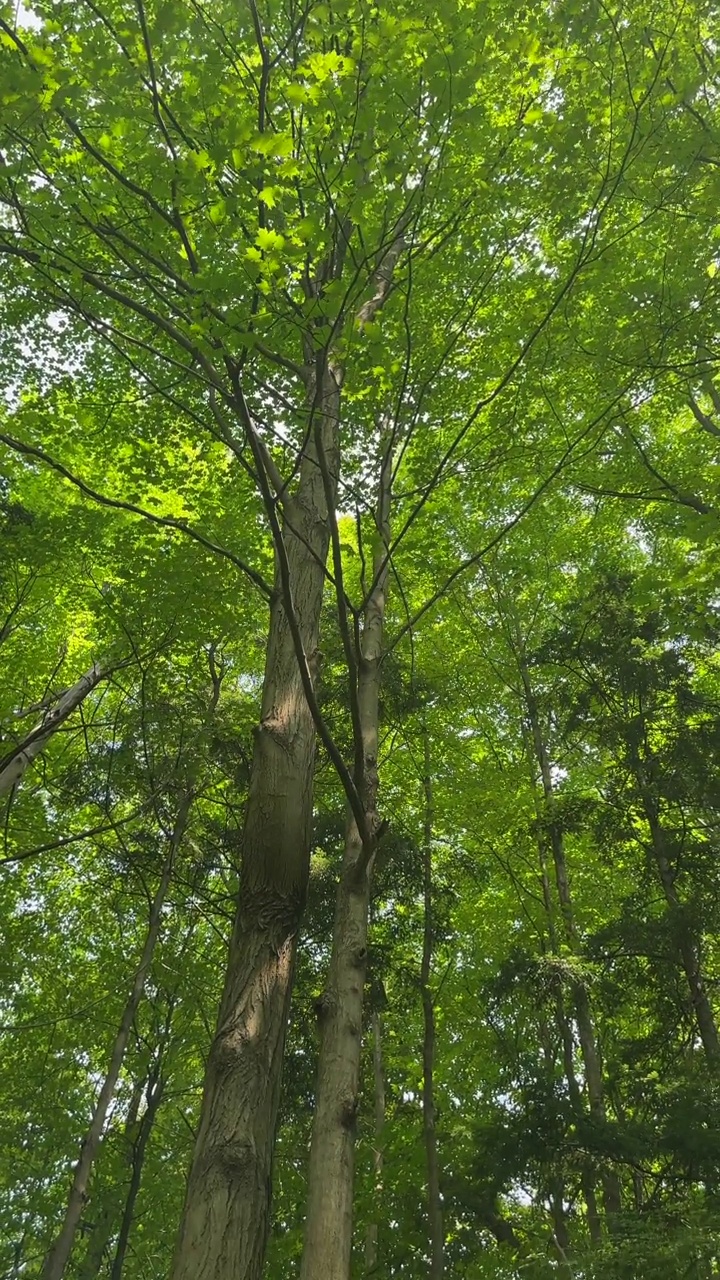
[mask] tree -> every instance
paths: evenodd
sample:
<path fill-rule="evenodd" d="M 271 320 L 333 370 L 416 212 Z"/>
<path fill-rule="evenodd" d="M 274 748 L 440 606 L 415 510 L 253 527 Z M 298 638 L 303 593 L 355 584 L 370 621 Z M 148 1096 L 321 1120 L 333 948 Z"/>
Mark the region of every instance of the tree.
<path fill-rule="evenodd" d="M 412 771 L 393 773 L 392 733 L 417 734 L 404 686 L 452 688 L 452 714 L 470 736 L 432 715 L 439 842 L 447 836 L 464 868 L 462 902 L 446 914 L 496 1015 L 474 1029 L 483 1048 L 474 1084 L 456 1088 L 439 1005 L 434 1075 L 440 1116 L 492 1078 L 496 1097 L 483 1093 L 485 1163 L 494 1175 L 445 1214 L 448 1269 L 472 1253 L 456 1223 L 475 1213 L 504 1249 L 528 1248 L 541 1274 L 546 1226 L 560 1266 L 585 1248 L 573 1198 L 582 1187 L 591 1221 L 589 1169 L 619 1167 L 627 1200 L 631 1161 L 599 1149 L 626 1107 L 609 1065 L 599 1064 L 589 1109 L 608 1126 L 580 1126 L 582 1151 L 573 1157 L 570 1095 L 583 1070 L 598 1059 L 596 1040 L 622 1056 L 629 1037 L 591 986 L 591 939 L 617 927 L 618 888 L 591 929 L 588 886 L 562 890 L 562 870 L 590 850 L 599 867 L 599 836 L 588 818 L 573 848 L 560 788 L 544 786 L 540 829 L 516 704 L 468 632 L 467 603 L 483 593 L 479 566 L 503 543 L 521 566 L 507 591 L 531 593 L 553 575 L 537 552 L 552 511 L 567 539 L 591 526 L 609 544 L 627 537 L 631 510 L 674 531 L 714 519 L 706 456 L 714 407 L 714 228 L 717 202 L 709 8 L 676 15 L 635 2 L 620 16 L 609 9 L 469 7 L 254 4 L 246 6 L 39 3 L 33 17 L 2 10 L 5 101 L 0 178 L 6 401 L 1 434 L 10 478 L 2 507 L 13 551 L 3 634 L 11 716 L 57 694 L 58 636 L 74 645 L 62 683 L 68 690 L 95 661 L 133 660 L 102 684 L 123 733 L 107 728 L 96 689 L 58 727 L 10 797 L 6 858 L 35 884 L 35 856 L 79 857 L 81 883 L 96 839 L 111 858 L 140 846 L 137 805 L 157 804 L 158 762 L 136 758 L 125 702 L 142 706 L 139 722 L 172 758 L 186 679 L 197 689 L 199 652 L 222 653 L 231 673 L 225 724 L 202 748 L 208 779 L 193 838 L 217 885 L 244 801 L 239 893 L 173 1276 L 259 1275 L 268 1231 L 272 1161 L 294 969 L 315 980 L 328 959 L 334 1015 L 324 1030 L 316 1121 L 339 1156 L 342 1210 L 313 1235 L 331 1166 L 314 1140 L 307 1240 L 339 1235 L 338 1267 L 345 1274 L 351 1251 L 353 1125 L 359 1095 L 365 948 L 372 868 L 384 860 L 375 792 L 381 771 L 390 830 L 420 826 L 404 797 Z M 338 897 L 335 957 L 297 958 L 297 941 L 310 878 L 313 808 L 351 813 Z M 573 776 L 600 806 L 605 800 L 590 765 L 607 759 L 603 742 L 560 740 L 552 715 L 563 684 L 534 677 L 545 700 L 533 746 L 541 775 L 557 747 L 575 753 Z M 476 699 L 482 732 L 514 781 L 502 805 L 468 779 L 465 803 L 442 780 L 451 758 L 477 765 L 469 692 Z M 539 834 L 553 861 L 573 961 L 538 965 L 536 937 L 550 934 L 546 902 L 534 903 Z M 61 586 L 60 555 L 48 574 L 31 525 L 53 525 L 52 504 L 82 522 L 65 559 L 91 558 L 94 582 Z M 24 619 L 50 592 L 51 626 L 23 659 Z M 422 888 L 408 871 L 404 902 L 390 892 L 387 912 L 417 918 Z M 493 926 L 477 926 L 487 906 L 477 883 L 500 858 Z M 502 1151 L 503 1092 L 531 1123 L 511 1126 L 516 1151 Z M 262 684 L 251 767 L 237 731 Z M 685 927 L 684 976 L 699 970 L 700 929 Z M 451 864 L 434 851 L 432 905 L 452 882 Z M 493 839 L 472 835 L 480 794 L 491 808 Z M 339 1116 L 331 1044 L 347 1046 Z M 462 652 L 465 686 L 448 684 L 430 647 L 452 668 Z M 480 1124 L 469 1124 L 456 1147 L 464 1171 Z M 399 1089 L 389 1022 L 386 1059 L 389 1098 Z M 530 1183 L 528 1213 L 510 1208 L 519 1177 Z M 418 1266 L 428 1245 L 422 1223 L 407 1236 Z M 400 926 L 383 956 L 389 966 L 408 944 Z M 517 873 L 511 842 L 531 856 L 533 871 Z M 266 650 L 257 640 L 260 607 L 271 613 Z M 43 1222 L 58 1211 L 54 1193 L 41 1189 Z M 533 1013 L 531 991 L 539 973 L 548 999 Z M 214 901 L 208 915 L 224 941 L 226 919 Z M 494 1068 L 487 1035 L 502 1040 L 501 1064 Z M 433 942 L 439 965 L 449 944 L 436 926 Z M 403 959 L 387 985 L 404 992 Z M 127 1230 L 114 1255 L 128 1268 Z M 370 459 L 385 478 L 379 504 Z M 202 1054 L 193 1030 L 187 1070 Z M 410 969 L 430 976 L 410 945 Z M 353 914 L 356 957 L 343 923 Z"/>

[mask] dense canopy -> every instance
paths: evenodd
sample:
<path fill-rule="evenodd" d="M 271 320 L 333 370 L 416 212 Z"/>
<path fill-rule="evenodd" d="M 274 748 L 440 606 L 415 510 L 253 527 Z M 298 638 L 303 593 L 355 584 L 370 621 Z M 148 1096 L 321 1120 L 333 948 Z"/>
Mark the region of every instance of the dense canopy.
<path fill-rule="evenodd" d="M 707 0 L 442 0 L 36 0 L 32 7 L 0 2 L 0 1273 L 14 1280 L 421 1280 L 710 1280 L 720 1273 L 720 52 L 720 8 Z"/>

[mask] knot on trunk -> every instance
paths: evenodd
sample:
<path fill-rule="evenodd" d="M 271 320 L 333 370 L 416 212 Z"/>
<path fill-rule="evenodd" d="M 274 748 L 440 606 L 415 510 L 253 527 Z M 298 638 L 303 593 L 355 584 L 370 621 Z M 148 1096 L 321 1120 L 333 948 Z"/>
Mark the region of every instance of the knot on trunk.
<path fill-rule="evenodd" d="M 239 1140 L 229 1140 L 216 1149 L 212 1162 L 227 1182 L 237 1185 L 250 1187 L 254 1185 L 256 1180 L 257 1156 L 250 1143 Z"/>
<path fill-rule="evenodd" d="M 239 1055 L 247 1050 L 250 1045 L 250 1039 L 245 1028 L 240 1025 L 231 1025 L 220 1030 L 216 1036 L 211 1048 L 210 1057 L 221 1079 L 235 1070 Z"/>
<path fill-rule="evenodd" d="M 298 889 L 282 893 L 269 886 L 250 886 L 241 883 L 240 894 L 240 914 L 245 934 L 265 935 L 265 941 L 275 954 L 279 955 L 289 941 L 297 932 L 304 904 L 302 892 Z"/>
<path fill-rule="evenodd" d="M 364 966 L 367 958 L 367 947 L 363 945 L 354 948 L 351 953 L 351 961 L 354 967 L 361 968 Z"/>
<path fill-rule="evenodd" d="M 340 1111 L 339 1116 L 342 1127 L 348 1130 L 352 1130 L 355 1126 L 358 1108 L 358 1097 L 355 1095 L 342 1099 L 340 1106 Z"/>
<path fill-rule="evenodd" d="M 334 1001 L 332 996 L 327 990 L 313 1001 L 313 1007 L 319 1024 L 323 1024 L 326 1020 L 334 1006 Z"/>
<path fill-rule="evenodd" d="M 283 751 L 286 756 L 292 759 L 293 743 L 293 738 L 289 733 L 287 724 L 278 713 L 277 708 L 273 707 L 271 712 L 263 718 L 253 731 L 256 744 L 272 742 Z"/>

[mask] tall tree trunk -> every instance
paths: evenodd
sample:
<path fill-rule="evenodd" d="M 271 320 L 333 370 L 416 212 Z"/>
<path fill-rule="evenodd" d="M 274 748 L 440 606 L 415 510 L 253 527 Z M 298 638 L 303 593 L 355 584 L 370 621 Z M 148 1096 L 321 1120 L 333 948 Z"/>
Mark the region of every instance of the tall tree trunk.
<path fill-rule="evenodd" d="M 714 1071 L 720 1070 L 720 1042 L 716 1023 L 704 982 L 697 945 L 683 918 L 683 906 L 678 894 L 668 849 L 666 833 L 661 820 L 658 803 L 652 789 L 648 784 L 642 764 L 635 755 L 633 764 L 650 833 L 653 855 L 662 889 L 668 906 L 678 925 L 678 948 L 697 1027 L 709 1067 Z"/>
<path fill-rule="evenodd" d="M 162 922 L 162 912 L 178 850 L 184 834 L 192 801 L 192 792 L 188 791 L 184 796 L 178 810 L 161 878 L 152 903 L 147 934 L 141 957 L 116 1035 L 106 1076 L 98 1096 L 91 1122 L 82 1144 L 79 1158 L 75 1167 L 64 1223 L 46 1257 L 40 1280 L 62 1280 L 70 1255 L 86 1198 L 88 1184 L 94 1161 L 100 1144 L 108 1111 L 119 1077 L 133 1021 L 142 997 Z"/>
<path fill-rule="evenodd" d="M 259 1280 L 269 1228 L 272 1162 L 296 943 L 309 877 L 315 737 L 277 570 L 272 604 L 260 720 L 256 736 L 245 820 L 238 901 L 217 1027 L 206 1068 L 201 1115 L 171 1280 Z M 328 509 L 315 446 L 310 432 L 295 496 L 284 503 L 284 542 L 299 634 L 312 671 L 316 665 L 320 613 L 329 540 Z M 327 367 L 318 402 L 325 459 L 333 488 L 337 485 L 340 372 Z"/>
<path fill-rule="evenodd" d="M 373 1104 L 374 1132 L 373 1165 L 375 1204 L 376 1213 L 381 1211 L 383 1160 L 383 1143 L 385 1119 L 385 1080 L 382 1050 L 382 1025 L 379 1010 L 373 1010 L 372 1017 L 373 1045 Z M 379 1262 L 379 1235 L 377 1216 L 367 1227 L 365 1249 L 365 1271 L 368 1276 L 375 1273 Z"/>
<path fill-rule="evenodd" d="M 50 709 L 46 711 L 39 723 L 9 752 L 0 761 L 0 796 L 7 794 L 17 785 L 29 765 L 44 749 L 51 738 L 108 672 L 101 663 L 95 663 L 77 682 L 62 692 Z"/>
<path fill-rule="evenodd" d="M 581 1091 L 575 1072 L 573 1033 L 565 1009 L 562 991 L 558 990 L 555 1002 L 555 1018 L 562 1045 L 563 1065 L 570 1100 L 578 1115 L 582 1115 L 584 1110 Z M 537 839 L 543 900 L 547 921 L 551 955 L 560 955 L 555 924 L 555 915 L 547 867 L 546 848 L 540 828 L 542 812 L 536 793 L 536 814 L 538 821 L 538 835 Z M 586 1207 L 586 1215 L 590 1237 L 593 1245 L 600 1245 L 602 1238 L 602 1226 L 597 1204 L 596 1189 L 596 1180 L 589 1162 L 584 1162 L 581 1168 L 581 1187 Z M 532 767 L 532 750 L 524 733 L 527 761 Z M 535 788 L 535 773 L 531 766 L 531 781 Z"/>
<path fill-rule="evenodd" d="M 145 1095 L 146 1099 L 146 1107 L 141 1119 L 131 1154 L 131 1176 L 110 1276 L 110 1280 L 121 1280 L 125 1257 L 134 1216 L 135 1206 L 140 1187 L 147 1145 L 164 1092 L 165 1080 L 161 1073 L 162 1065 L 161 1059 L 149 1079 Z"/>
<path fill-rule="evenodd" d="M 388 569 L 389 521 L 392 454 L 387 446 L 381 460 L 377 524 L 380 535 L 374 559 L 374 587 L 366 607 L 358 661 L 357 707 L 361 738 L 362 776 L 359 789 L 371 842 L 364 844 L 353 815 L 348 819 L 342 868 L 337 890 L 332 951 L 326 988 L 319 1005 L 320 1046 L 315 1111 L 310 1151 L 306 1226 L 300 1274 L 302 1280 L 348 1280 L 351 1265 L 355 1127 L 358 1102 L 363 1000 L 367 953 L 368 909 L 377 820 L 380 665 L 382 650 Z"/>
<path fill-rule="evenodd" d="M 275 495 L 265 490 L 270 470 L 260 484 L 274 533 L 278 507 L 283 515 L 282 546 L 276 545 L 276 567 L 261 708 L 247 800 L 237 908 L 216 1032 L 206 1068 L 201 1116 L 170 1280 L 259 1280 L 269 1231 L 273 1153 L 297 938 L 309 877 L 315 744 L 315 728 L 301 672 L 297 642 L 307 657 L 311 682 L 316 675 L 321 605 L 339 472 L 339 424 L 343 368 L 334 356 L 318 359 L 310 329 L 302 337 L 307 369 L 315 369 L 308 429 L 303 445 L 298 487 L 292 498 L 282 478 Z M 372 294 L 355 317 L 362 327 L 383 308 L 403 244 L 404 217 L 394 240 L 376 268 Z M 353 228 L 349 220 L 343 226 L 311 289 L 313 296 L 331 280 L 339 280 Z M 255 437 L 254 456 L 260 447 L 242 397 L 238 398 L 249 441 Z M 295 637 L 286 610 L 289 603 L 297 625 Z M 256 456 L 259 477 L 266 463 Z"/>
<path fill-rule="evenodd" d="M 571 1028 L 565 1010 L 562 994 L 558 993 L 556 1004 L 556 1019 L 561 1038 L 563 1053 L 563 1064 L 570 1100 L 578 1115 L 582 1115 L 584 1111 L 580 1086 L 575 1073 L 574 1050 L 574 1042 Z M 586 1207 L 586 1214 L 589 1234 L 593 1245 L 599 1245 L 602 1240 L 602 1225 L 597 1203 L 596 1188 L 596 1178 L 589 1162 L 583 1162 L 581 1169 L 581 1187 Z"/>
<path fill-rule="evenodd" d="M 564 1185 L 561 1177 L 557 1175 L 550 1180 L 549 1197 L 553 1227 L 552 1240 L 559 1257 L 559 1274 L 568 1280 L 572 1280 L 573 1272 L 569 1257 L 571 1244 L 567 1224 L 564 1200 Z"/>
<path fill-rule="evenodd" d="M 103 1197 L 96 1222 L 92 1226 L 86 1254 L 77 1270 L 78 1280 L 94 1280 L 100 1271 L 112 1237 L 117 1219 L 117 1207 L 116 1186 L 110 1185 Z M 135 1081 L 121 1138 L 124 1156 L 130 1161 L 140 1104 L 145 1092 L 148 1076 L 139 1078 Z M 102 1140 L 101 1148 L 110 1140 L 109 1132 Z M 91 1204 L 92 1217 L 96 1217 L 94 1204 Z M 98 1160 L 102 1160 L 102 1153 L 99 1152 Z"/>
<path fill-rule="evenodd" d="M 605 1125 L 607 1116 L 602 1068 L 587 989 L 583 983 L 577 981 L 574 985 L 573 995 L 580 1048 L 584 1068 L 590 1113 L 600 1125 Z M 526 710 L 545 804 L 550 807 L 554 799 L 554 792 L 550 759 L 543 735 L 538 707 L 525 658 L 523 641 L 518 629 L 516 633 L 517 657 L 525 698 Z M 562 831 L 550 812 L 549 839 L 555 873 L 555 880 L 565 940 L 575 954 L 580 953 L 580 941 L 576 924 Z M 613 1231 L 621 1206 L 621 1189 L 619 1179 L 615 1173 L 606 1169 L 601 1174 L 604 1207 L 608 1226 Z"/>
<path fill-rule="evenodd" d="M 434 936 L 433 928 L 432 875 L 432 835 L 434 820 L 434 807 L 429 734 L 425 724 L 423 728 L 424 760 L 423 797 L 424 801 L 423 858 L 423 887 L 424 909 L 423 946 L 420 977 L 424 1028 L 422 1054 L 423 1076 L 422 1094 L 423 1108 L 423 1131 L 426 1160 L 429 1235 L 430 1239 L 430 1280 L 442 1280 L 444 1269 L 444 1234 L 436 1126 L 436 1114 L 434 1090 L 435 1034 L 435 1014 L 433 994 L 430 985 Z"/>

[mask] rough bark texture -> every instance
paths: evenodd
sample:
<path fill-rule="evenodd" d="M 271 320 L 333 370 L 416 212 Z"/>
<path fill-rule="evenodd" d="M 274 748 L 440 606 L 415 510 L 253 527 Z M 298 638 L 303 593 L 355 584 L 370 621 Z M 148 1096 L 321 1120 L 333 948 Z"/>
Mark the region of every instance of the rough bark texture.
<path fill-rule="evenodd" d="M 383 562 L 389 535 L 391 457 L 388 450 L 382 461 L 377 521 L 381 539 L 374 566 L 376 584 L 366 608 L 358 665 L 358 710 L 362 741 L 363 775 L 360 789 L 371 845 L 364 845 L 353 816 L 348 820 L 342 869 L 337 892 L 332 951 L 327 986 L 319 1006 L 320 1044 L 315 1113 L 310 1151 L 307 1212 L 300 1280 L 349 1280 L 351 1259 L 355 1129 L 358 1100 L 363 1000 L 366 965 L 370 880 L 377 827 L 377 769 L 380 672 L 388 567 Z"/>
<path fill-rule="evenodd" d="M 184 833 L 193 796 L 189 791 L 184 797 L 178 811 L 161 879 L 152 902 L 148 930 L 142 954 L 122 1016 L 111 1054 L 110 1064 L 96 1103 L 91 1122 L 82 1144 L 79 1158 L 75 1168 L 65 1218 L 60 1232 L 49 1250 L 41 1275 L 41 1280 L 62 1280 L 70 1255 L 86 1199 L 88 1184 L 94 1161 L 100 1144 L 109 1106 L 116 1088 L 134 1018 L 141 1000 L 162 923 L 162 911 L 178 849 Z"/>
<path fill-rule="evenodd" d="M 422 1052 L 423 1078 L 422 1092 L 423 1112 L 423 1133 L 425 1149 L 427 1176 L 428 1221 L 430 1244 L 429 1280 L 441 1280 L 444 1272 L 444 1230 L 437 1141 L 434 1084 L 435 1045 L 436 1041 L 434 1000 L 430 984 L 433 948 L 432 857 L 432 834 L 434 819 L 434 809 L 429 736 L 426 726 L 424 732 L 424 777 L 423 884 L 424 906 L 423 948 L 420 978 L 424 1028 Z"/>
<path fill-rule="evenodd" d="M 96 686 L 106 673 L 102 665 L 97 662 L 73 685 L 64 691 L 35 727 L 0 761 L 0 796 L 7 794 L 17 785 L 29 765 L 43 750 L 53 735 Z"/>
<path fill-rule="evenodd" d="M 301 682 L 298 660 L 279 587 L 272 603 L 260 723 L 257 731 L 245 821 L 239 895 L 218 1022 L 206 1070 L 201 1116 L 171 1280 L 259 1280 L 269 1228 L 272 1161 L 296 942 L 309 877 L 315 730 Z M 294 498 L 284 504 L 284 536 L 291 587 L 301 640 L 312 670 L 316 666 L 320 612 L 329 538 L 326 501 L 311 432 Z M 328 369 L 319 399 L 325 460 L 334 486 L 337 482 L 337 434 L 341 379 Z"/>

